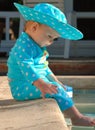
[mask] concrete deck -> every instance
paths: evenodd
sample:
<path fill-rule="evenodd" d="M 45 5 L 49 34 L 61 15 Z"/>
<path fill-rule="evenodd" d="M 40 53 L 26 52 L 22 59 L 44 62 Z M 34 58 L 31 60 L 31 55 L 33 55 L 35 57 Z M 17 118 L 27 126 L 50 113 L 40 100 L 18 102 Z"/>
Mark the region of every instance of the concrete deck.
<path fill-rule="evenodd" d="M 39 130 L 62 130 L 64 129 L 63 125 L 64 123 L 64 119 L 63 115 L 60 110 L 55 100 L 51 99 L 47 99 L 45 100 L 41 99 L 33 101 L 18 102 L 18 101 L 13 100 L 12 96 L 11 95 L 8 83 L 7 76 L 0 76 L 0 130 Z M 74 89 L 82 89 L 87 88 L 91 90 L 91 89 L 95 89 L 95 76 L 56 76 L 60 79 L 59 80 L 66 84 L 70 85 L 74 87 Z M 95 101 L 93 102 L 95 106 Z M 71 129 L 71 126 L 69 126 L 70 128 L 68 129 Z M 92 99 L 91 98 L 90 103 Z M 95 95 L 94 98 L 95 99 Z M 79 100 L 79 97 L 78 98 Z"/>
<path fill-rule="evenodd" d="M 63 126 L 64 122 L 64 118 L 57 104 L 54 100 L 50 99 L 45 100 L 47 101 L 42 100 L 22 102 L 14 102 L 16 103 L 10 102 L 13 104 L 8 104 L 0 107 L 0 130 L 49 130 L 63 130 L 64 128 Z"/>
<path fill-rule="evenodd" d="M 16 101 L 12 98 L 9 87 L 8 83 L 7 78 L 6 76 L 1 76 L 0 79 L 0 130 L 35 130 L 63 130 L 64 128 L 64 123 L 65 121 L 63 115 L 60 110 L 55 100 L 51 99 L 44 99 L 46 100 L 41 99 L 32 101 L 26 101 L 22 102 L 20 101 Z"/>

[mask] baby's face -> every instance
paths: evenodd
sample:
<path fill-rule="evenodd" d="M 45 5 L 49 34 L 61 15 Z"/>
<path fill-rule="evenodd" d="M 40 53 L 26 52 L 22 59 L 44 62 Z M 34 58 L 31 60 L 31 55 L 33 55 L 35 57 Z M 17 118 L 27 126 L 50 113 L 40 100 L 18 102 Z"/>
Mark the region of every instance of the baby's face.
<path fill-rule="evenodd" d="M 55 39 L 59 37 L 59 35 L 56 31 L 45 25 L 40 25 L 39 29 L 37 33 L 36 41 L 41 47 L 45 46 L 48 46 L 52 44 Z"/>
<path fill-rule="evenodd" d="M 59 37 L 59 34 L 54 30 L 47 26 L 42 24 L 39 24 L 35 26 L 35 28 L 33 27 L 30 34 L 30 35 L 36 43 L 42 47 L 51 45 L 55 39 Z M 34 28 L 34 31 L 33 29 Z"/>

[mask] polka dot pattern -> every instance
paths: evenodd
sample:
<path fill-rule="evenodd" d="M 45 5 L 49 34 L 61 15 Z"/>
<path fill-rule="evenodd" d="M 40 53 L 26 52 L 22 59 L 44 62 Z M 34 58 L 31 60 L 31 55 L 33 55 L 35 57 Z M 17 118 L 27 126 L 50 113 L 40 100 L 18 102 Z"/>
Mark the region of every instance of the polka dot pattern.
<path fill-rule="evenodd" d="M 42 48 L 42 49 L 31 39 L 29 37 L 25 32 L 23 32 L 17 41 L 16 44 L 12 50 L 10 54 L 11 54 L 9 59 L 8 63 L 10 70 L 8 74 L 9 77 L 12 77 L 17 80 L 12 80 L 11 85 L 10 83 L 11 90 L 13 97 L 17 100 L 31 100 L 35 99 L 42 98 L 42 94 L 40 90 L 35 86 L 34 87 L 33 82 L 39 78 L 42 78 L 46 82 L 54 84 L 56 86 L 58 86 L 58 93 L 56 94 L 51 94 L 53 95 L 45 94 L 46 98 L 54 98 L 57 102 L 61 110 L 63 111 L 72 106 L 73 105 L 73 101 L 72 100 L 67 94 L 65 90 L 57 83 L 53 81 L 47 77 L 48 75 L 52 74 L 52 72 L 48 66 L 48 62 L 46 66 L 45 62 L 46 63 L 47 56 L 48 58 L 48 52 L 47 54 L 46 48 Z M 45 60 L 41 60 L 44 55 L 45 53 L 46 55 L 44 56 L 46 56 Z"/>
<path fill-rule="evenodd" d="M 29 20 L 35 21 L 40 23 L 45 24 L 48 26 L 49 26 L 55 30 L 59 33 L 60 37 L 67 39 L 73 40 L 77 40 L 83 38 L 83 34 L 77 29 L 67 23 L 67 20 L 64 13 L 59 10 L 59 9 L 54 6 L 50 4 L 46 3 L 37 4 L 34 8 L 30 8 L 26 6 L 25 6 L 15 3 L 15 5 L 19 11 L 25 19 L 26 20 L 28 21 Z"/>

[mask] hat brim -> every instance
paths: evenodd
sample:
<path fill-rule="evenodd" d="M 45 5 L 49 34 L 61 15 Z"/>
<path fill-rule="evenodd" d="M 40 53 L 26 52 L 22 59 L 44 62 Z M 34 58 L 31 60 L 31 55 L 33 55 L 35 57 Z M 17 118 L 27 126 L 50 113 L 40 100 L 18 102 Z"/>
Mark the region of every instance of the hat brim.
<path fill-rule="evenodd" d="M 57 31 L 60 36 L 61 37 L 66 39 L 75 40 L 82 39 L 83 37 L 82 31 L 81 33 L 79 30 L 72 26 L 66 23 L 63 23 L 63 22 L 56 19 L 57 18 L 51 17 L 51 16 L 35 10 L 32 8 L 22 5 L 15 3 L 14 4 L 19 11 L 26 21 L 33 21 L 41 23 L 46 25 L 50 27 L 55 30 Z"/>

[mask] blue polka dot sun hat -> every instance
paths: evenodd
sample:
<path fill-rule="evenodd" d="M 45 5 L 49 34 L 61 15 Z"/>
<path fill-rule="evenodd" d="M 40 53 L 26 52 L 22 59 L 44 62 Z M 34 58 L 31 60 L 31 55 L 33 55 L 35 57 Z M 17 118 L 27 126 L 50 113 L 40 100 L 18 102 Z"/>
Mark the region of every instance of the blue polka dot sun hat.
<path fill-rule="evenodd" d="M 26 21 L 33 21 L 38 22 L 42 24 L 44 24 L 48 26 L 57 31 L 57 32 L 60 36 L 61 37 L 67 39 L 73 40 L 77 40 L 83 38 L 83 34 L 77 29 L 67 23 L 67 20 L 63 12 L 54 6 L 48 3 L 42 3 L 38 4 L 33 8 L 18 4 L 19 3 L 14 3 L 14 4 L 19 11 Z"/>

